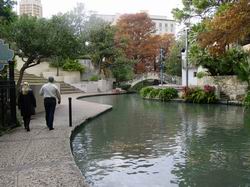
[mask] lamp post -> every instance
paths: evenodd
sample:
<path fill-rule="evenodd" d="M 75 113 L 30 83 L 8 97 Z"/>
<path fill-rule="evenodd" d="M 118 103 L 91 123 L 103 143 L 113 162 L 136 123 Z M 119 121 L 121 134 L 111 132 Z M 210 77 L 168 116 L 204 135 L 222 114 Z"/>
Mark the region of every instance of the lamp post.
<path fill-rule="evenodd" d="M 189 71 L 188 70 L 189 66 L 188 68 L 188 46 L 189 48 L 188 43 L 188 38 L 189 30 L 187 26 L 186 31 L 186 40 L 185 49 L 186 47 L 185 51 L 185 55 L 186 59 L 185 58 L 186 64 L 185 62 L 186 66 L 186 87 L 188 87 L 188 76 L 189 78 L 188 73 Z"/>
<path fill-rule="evenodd" d="M 160 48 L 160 78 L 161 86 L 163 86 L 163 68 L 164 54 L 164 49 L 162 48 Z"/>

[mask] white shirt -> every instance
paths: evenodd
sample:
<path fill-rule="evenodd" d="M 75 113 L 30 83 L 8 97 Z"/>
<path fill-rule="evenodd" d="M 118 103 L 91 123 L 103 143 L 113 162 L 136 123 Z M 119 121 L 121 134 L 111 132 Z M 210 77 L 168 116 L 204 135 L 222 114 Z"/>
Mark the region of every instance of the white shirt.
<path fill-rule="evenodd" d="M 39 92 L 41 96 L 43 96 L 45 98 L 57 98 L 60 102 L 61 100 L 61 98 L 60 93 L 58 87 L 54 84 L 49 82 L 49 83 L 44 84 L 40 90 L 40 92 Z"/>

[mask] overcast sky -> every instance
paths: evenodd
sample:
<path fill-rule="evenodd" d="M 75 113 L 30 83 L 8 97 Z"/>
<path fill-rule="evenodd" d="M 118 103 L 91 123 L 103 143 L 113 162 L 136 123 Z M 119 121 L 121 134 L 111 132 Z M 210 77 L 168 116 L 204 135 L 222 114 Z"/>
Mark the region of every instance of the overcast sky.
<path fill-rule="evenodd" d="M 43 7 L 43 16 L 48 18 L 52 15 L 56 14 L 60 12 L 64 13 L 71 10 L 76 6 L 77 2 L 81 2 L 84 3 L 87 11 L 96 11 L 101 14 L 105 14 L 126 13 L 134 13 L 138 12 L 142 10 L 146 10 L 150 13 L 148 14 L 158 15 L 162 15 L 167 16 L 172 19 L 171 10 L 176 7 L 181 7 L 182 3 L 181 4 L 181 0 L 41 0 Z"/>

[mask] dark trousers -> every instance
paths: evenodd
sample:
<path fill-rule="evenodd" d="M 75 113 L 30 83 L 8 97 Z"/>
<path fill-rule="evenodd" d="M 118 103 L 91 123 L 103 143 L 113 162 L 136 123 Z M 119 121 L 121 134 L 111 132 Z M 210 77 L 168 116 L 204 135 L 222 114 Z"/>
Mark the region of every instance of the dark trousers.
<path fill-rule="evenodd" d="M 53 128 L 54 115 L 56 104 L 56 99 L 54 98 L 45 98 L 44 100 L 44 104 L 46 115 L 46 123 L 49 129 Z"/>
<path fill-rule="evenodd" d="M 25 129 L 29 130 L 27 129 L 29 129 L 30 119 L 31 121 L 31 116 L 23 116 L 24 125 Z"/>

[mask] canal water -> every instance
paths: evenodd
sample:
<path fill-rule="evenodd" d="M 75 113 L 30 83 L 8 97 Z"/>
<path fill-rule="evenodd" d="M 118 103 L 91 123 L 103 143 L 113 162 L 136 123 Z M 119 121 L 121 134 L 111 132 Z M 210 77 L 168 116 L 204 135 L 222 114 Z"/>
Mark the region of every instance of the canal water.
<path fill-rule="evenodd" d="M 84 125 L 76 133 L 72 140 L 72 149 L 77 164 L 89 184 L 95 187 L 159 187 L 180 186 L 223 187 L 250 186 L 250 111 L 244 111 L 244 107 L 220 105 L 207 105 L 176 103 L 165 103 L 154 101 L 142 100 L 138 95 L 120 95 L 118 96 L 104 96 L 82 99 L 87 101 L 113 105 L 113 110 L 102 115 L 90 121 Z"/>

